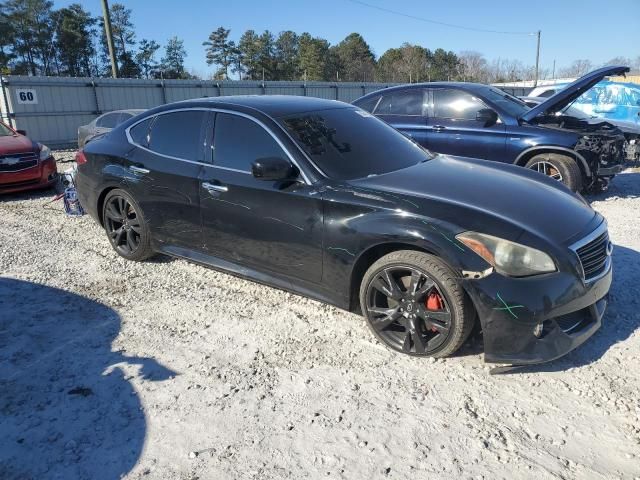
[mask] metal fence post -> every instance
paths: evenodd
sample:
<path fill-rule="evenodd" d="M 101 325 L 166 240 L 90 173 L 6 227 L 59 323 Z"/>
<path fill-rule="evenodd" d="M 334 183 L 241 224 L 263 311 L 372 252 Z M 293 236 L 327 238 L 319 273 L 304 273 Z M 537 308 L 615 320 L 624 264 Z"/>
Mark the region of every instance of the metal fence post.
<path fill-rule="evenodd" d="M 6 80 L 0 75 L 0 84 L 2 91 L 3 98 L 6 111 L 6 117 L 9 124 L 13 129 L 15 126 L 13 121 L 11 115 L 7 94 L 5 87 Z M 4 112 L 0 112 L 0 118 L 4 117 Z"/>
<path fill-rule="evenodd" d="M 96 115 L 100 115 L 102 112 L 100 108 L 98 96 L 97 91 L 97 87 L 96 83 L 93 78 L 90 84 L 92 87 L 96 108 L 96 112 L 95 110 Z"/>

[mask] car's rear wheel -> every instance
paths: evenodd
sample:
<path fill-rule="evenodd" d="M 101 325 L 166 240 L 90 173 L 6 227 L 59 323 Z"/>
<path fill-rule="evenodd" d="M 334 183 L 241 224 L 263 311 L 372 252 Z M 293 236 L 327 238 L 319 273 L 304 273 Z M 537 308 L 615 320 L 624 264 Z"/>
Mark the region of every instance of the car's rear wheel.
<path fill-rule="evenodd" d="M 107 194 L 103 206 L 103 212 L 104 226 L 109 240 L 112 246 L 117 253 L 128 260 L 141 261 L 151 257 L 154 253 L 150 245 L 150 235 L 148 226 L 137 203 L 130 194 L 120 189 L 114 189 Z"/>
<path fill-rule="evenodd" d="M 531 169 L 548 176 L 565 184 L 570 189 L 575 192 L 579 192 L 582 188 L 582 175 L 579 167 L 574 159 L 564 155 L 553 153 L 544 153 L 533 156 L 526 164 L 525 167 Z"/>
<path fill-rule="evenodd" d="M 384 256 L 373 264 L 364 275 L 360 290 L 360 300 L 362 311 L 373 333 L 389 348 L 409 355 L 443 357 L 453 354 L 466 340 L 474 325 L 474 311 L 455 275 L 447 265 L 436 257 L 422 252 L 412 251 L 397 251 Z"/>

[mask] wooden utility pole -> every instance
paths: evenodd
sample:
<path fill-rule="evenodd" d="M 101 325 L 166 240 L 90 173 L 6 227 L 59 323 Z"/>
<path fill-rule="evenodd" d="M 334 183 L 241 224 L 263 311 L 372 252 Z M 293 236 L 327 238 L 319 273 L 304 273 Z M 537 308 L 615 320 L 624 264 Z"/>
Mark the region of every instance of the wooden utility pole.
<path fill-rule="evenodd" d="M 116 59 L 115 55 L 113 38 L 109 7 L 108 4 L 108 0 L 102 0 L 102 5 L 105 31 L 108 48 L 110 59 L 112 74 L 113 79 L 118 77 L 118 68 Z"/>
<path fill-rule="evenodd" d="M 539 66 L 540 48 L 540 44 L 541 30 L 537 30 L 537 50 L 536 57 L 535 74 L 534 87 L 536 87 L 538 83 L 539 75 Z"/>

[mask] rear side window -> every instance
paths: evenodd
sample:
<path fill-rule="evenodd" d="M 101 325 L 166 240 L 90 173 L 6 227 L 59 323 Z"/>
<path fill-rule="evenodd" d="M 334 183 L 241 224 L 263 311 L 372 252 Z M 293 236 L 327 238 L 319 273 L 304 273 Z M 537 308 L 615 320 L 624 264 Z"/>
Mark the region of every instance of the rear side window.
<path fill-rule="evenodd" d="M 149 136 L 149 149 L 157 153 L 177 158 L 198 161 L 202 160 L 203 145 L 202 138 L 202 133 L 206 118 L 206 112 L 199 110 L 187 110 L 158 115 L 153 123 Z"/>
<path fill-rule="evenodd" d="M 487 108 L 483 102 L 470 94 L 459 90 L 447 89 L 433 89 L 434 101 L 434 116 L 438 118 L 456 119 L 463 120 L 475 120 L 477 112 L 482 109 Z"/>
<path fill-rule="evenodd" d="M 132 141 L 136 144 L 142 146 L 147 147 L 149 138 L 148 139 L 149 128 L 153 117 L 145 120 L 139 123 L 132 127 L 129 131 Z"/>
<path fill-rule="evenodd" d="M 251 172 L 251 163 L 261 158 L 272 157 L 287 158 L 286 154 L 272 136 L 261 126 L 255 122 L 244 117 L 232 114 L 216 113 L 214 132 L 214 157 L 213 162 L 215 166 L 229 168 L 246 172 Z"/>
<path fill-rule="evenodd" d="M 421 116 L 426 111 L 425 90 L 421 89 L 410 89 L 402 91 L 384 94 L 374 113 L 377 115 L 398 115 Z"/>
<path fill-rule="evenodd" d="M 118 125 L 120 117 L 120 112 L 110 113 L 106 114 L 99 118 L 96 122 L 96 126 L 102 128 L 114 128 Z"/>
<path fill-rule="evenodd" d="M 380 95 L 376 95 L 376 96 L 355 102 L 354 103 L 356 106 L 367 111 L 367 112 L 372 113 L 377 104 L 381 97 Z"/>

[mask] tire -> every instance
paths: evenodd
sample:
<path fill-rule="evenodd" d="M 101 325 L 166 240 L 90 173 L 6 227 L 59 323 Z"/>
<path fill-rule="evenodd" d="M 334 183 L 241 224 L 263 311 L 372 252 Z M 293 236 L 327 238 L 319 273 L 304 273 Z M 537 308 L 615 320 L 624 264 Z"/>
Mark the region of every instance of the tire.
<path fill-rule="evenodd" d="M 564 183 L 568 188 L 574 192 L 578 192 L 582 190 L 582 174 L 580 168 L 574 159 L 564 155 L 553 153 L 544 153 L 533 156 L 525 165 L 525 167 L 539 172 Z"/>
<path fill-rule="evenodd" d="M 416 356 L 446 357 L 456 352 L 468 337 L 475 323 L 475 311 L 452 270 L 439 258 L 422 252 L 407 250 L 391 252 L 373 263 L 363 276 L 359 293 L 362 312 L 372 332 L 386 346 L 395 351 Z M 390 281 L 395 281 L 399 291 L 393 291 Z M 436 308 L 431 306 L 434 296 Z"/>
<path fill-rule="evenodd" d="M 103 211 L 104 227 L 109 241 L 116 253 L 128 260 L 135 261 L 143 261 L 153 256 L 154 252 L 150 244 L 150 233 L 148 225 L 143 216 L 141 208 L 130 194 L 120 189 L 114 189 L 109 192 L 105 198 L 103 205 Z"/>

